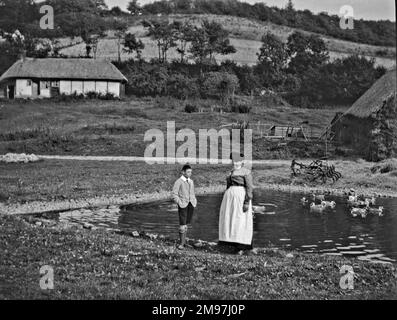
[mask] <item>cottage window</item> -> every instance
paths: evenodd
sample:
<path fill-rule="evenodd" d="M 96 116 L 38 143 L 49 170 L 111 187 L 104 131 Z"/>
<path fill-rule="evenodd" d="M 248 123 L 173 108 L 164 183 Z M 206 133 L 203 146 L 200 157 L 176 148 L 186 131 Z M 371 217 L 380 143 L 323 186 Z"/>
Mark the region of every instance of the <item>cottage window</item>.
<path fill-rule="evenodd" d="M 58 88 L 59 86 L 59 81 L 52 81 L 51 83 L 51 87 L 53 87 Z"/>
<path fill-rule="evenodd" d="M 32 86 L 32 80 L 27 80 L 27 85 L 28 87 Z"/>
<path fill-rule="evenodd" d="M 41 81 L 41 89 L 49 89 L 51 84 L 51 82 L 49 81 Z"/>

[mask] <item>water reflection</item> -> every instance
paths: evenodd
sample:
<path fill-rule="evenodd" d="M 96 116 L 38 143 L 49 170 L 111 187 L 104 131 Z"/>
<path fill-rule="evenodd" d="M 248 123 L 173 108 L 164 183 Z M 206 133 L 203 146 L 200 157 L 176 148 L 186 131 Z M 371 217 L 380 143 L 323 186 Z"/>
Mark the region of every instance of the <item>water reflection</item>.
<path fill-rule="evenodd" d="M 320 214 L 311 213 L 299 203 L 304 194 L 300 194 L 263 190 L 256 190 L 254 196 L 254 204 L 265 203 L 274 203 L 278 207 L 269 209 L 277 213 L 273 215 L 256 215 L 254 222 L 254 245 L 259 247 L 272 244 L 278 247 L 286 247 L 311 252 L 317 252 L 327 254 L 338 254 L 360 256 L 364 261 L 369 254 L 371 259 L 384 260 L 397 259 L 397 199 L 377 199 L 377 205 L 385 207 L 385 214 L 382 218 L 375 215 L 369 215 L 364 219 L 351 217 L 344 198 L 331 196 L 327 200 L 334 200 L 337 204 L 336 210 Z M 178 219 L 176 206 L 171 201 L 164 201 L 147 204 L 124 207 L 118 221 L 119 228 L 127 230 L 141 230 L 169 235 L 177 235 Z M 210 241 L 218 241 L 218 227 L 219 209 L 223 195 L 207 195 L 198 198 L 199 204 L 195 212 L 192 228 L 188 237 Z"/>

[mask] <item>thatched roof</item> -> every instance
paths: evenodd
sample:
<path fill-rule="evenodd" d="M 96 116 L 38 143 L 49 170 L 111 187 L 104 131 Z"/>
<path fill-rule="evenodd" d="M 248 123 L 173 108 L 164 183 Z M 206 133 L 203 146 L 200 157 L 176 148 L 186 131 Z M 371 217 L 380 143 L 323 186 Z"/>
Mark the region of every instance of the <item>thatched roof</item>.
<path fill-rule="evenodd" d="M 396 95 L 396 69 L 392 69 L 394 70 L 389 71 L 377 81 L 375 83 L 370 89 L 353 104 L 351 108 L 346 111 L 344 115 L 352 115 L 361 118 L 368 118 L 373 114 L 377 112 L 384 106 L 384 102 L 388 100 L 391 97 Z"/>
<path fill-rule="evenodd" d="M 127 82 L 126 77 L 111 63 L 103 60 L 87 59 L 66 59 L 56 58 L 38 59 L 26 58 L 23 60 L 19 60 L 6 71 L 0 78 L 0 82 L 4 80 L 19 78 L 59 79 L 92 80 L 109 80 Z"/>

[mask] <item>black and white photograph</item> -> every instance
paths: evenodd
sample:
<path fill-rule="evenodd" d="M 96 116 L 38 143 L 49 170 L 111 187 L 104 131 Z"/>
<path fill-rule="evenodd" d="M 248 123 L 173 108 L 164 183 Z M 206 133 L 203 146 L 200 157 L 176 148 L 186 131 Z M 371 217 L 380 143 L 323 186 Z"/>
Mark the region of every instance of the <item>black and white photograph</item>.
<path fill-rule="evenodd" d="M 392 0 L 0 0 L 0 300 L 83 300 L 142 301 L 141 318 L 181 318 L 214 316 L 233 319 L 252 315 L 254 301 L 258 313 L 267 313 L 266 300 L 397 300 L 397 187 L 396 2 Z"/>

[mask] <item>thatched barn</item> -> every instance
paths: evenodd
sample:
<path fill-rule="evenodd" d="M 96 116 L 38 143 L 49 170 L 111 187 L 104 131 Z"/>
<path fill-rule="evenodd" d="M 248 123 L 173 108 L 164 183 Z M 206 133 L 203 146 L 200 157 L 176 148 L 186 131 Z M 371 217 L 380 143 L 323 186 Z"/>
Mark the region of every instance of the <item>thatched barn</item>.
<path fill-rule="evenodd" d="M 90 92 L 105 94 L 112 94 L 116 97 L 122 96 L 125 91 L 124 87 L 127 80 L 125 76 L 111 63 L 106 61 L 90 59 L 70 59 L 52 58 L 40 59 L 24 58 L 19 60 L 6 71 L 0 78 L 0 90 L 3 96 L 10 99 L 17 98 L 46 98 L 55 96 L 61 94 L 69 95 L 74 94 L 86 94 Z"/>
<path fill-rule="evenodd" d="M 397 120 L 396 97 L 396 69 L 388 72 L 383 76 L 361 97 L 342 115 L 338 114 L 331 125 L 331 129 L 334 140 L 338 145 L 350 148 L 356 154 L 370 161 L 379 161 L 388 158 L 397 156 Z"/>

